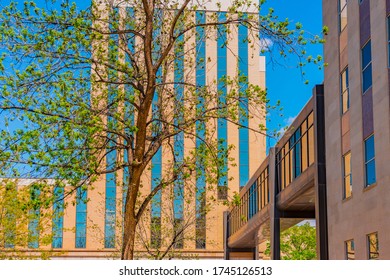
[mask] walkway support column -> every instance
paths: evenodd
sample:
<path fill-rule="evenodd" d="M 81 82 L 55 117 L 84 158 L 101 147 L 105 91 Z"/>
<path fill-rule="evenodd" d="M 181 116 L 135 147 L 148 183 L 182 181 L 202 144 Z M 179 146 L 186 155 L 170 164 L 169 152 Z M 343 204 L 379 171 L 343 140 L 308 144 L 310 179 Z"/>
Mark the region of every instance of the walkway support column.
<path fill-rule="evenodd" d="M 269 151 L 269 177 L 270 203 L 270 251 L 271 259 L 276 260 L 280 260 L 280 212 L 277 207 L 276 201 L 276 197 L 278 193 L 278 189 L 277 181 L 278 181 L 276 169 L 277 168 L 276 163 L 276 149 L 272 147 Z"/>
<path fill-rule="evenodd" d="M 328 247 L 328 236 L 327 213 L 326 167 L 325 150 L 325 124 L 324 101 L 324 85 L 316 85 L 313 90 L 315 119 L 314 123 L 315 133 L 315 153 L 316 165 L 315 188 L 315 206 L 317 244 L 317 257 L 322 260 L 329 260 Z"/>

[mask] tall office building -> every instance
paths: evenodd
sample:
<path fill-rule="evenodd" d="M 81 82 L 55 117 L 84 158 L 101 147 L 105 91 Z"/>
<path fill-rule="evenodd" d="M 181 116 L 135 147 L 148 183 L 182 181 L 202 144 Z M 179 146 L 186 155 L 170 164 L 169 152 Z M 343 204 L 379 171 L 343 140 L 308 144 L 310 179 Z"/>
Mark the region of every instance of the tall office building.
<path fill-rule="evenodd" d="M 325 96 L 327 177 L 329 246 L 329 259 L 390 259 L 390 222 L 389 218 L 390 208 L 390 164 L 390 105 L 389 80 L 390 4 L 389 0 L 333 0 L 323 2 L 323 24 L 329 27 L 329 31 L 324 48 L 324 57 L 329 66 L 325 68 Z"/>
<path fill-rule="evenodd" d="M 180 241 L 176 242 L 172 249 L 176 253 L 168 257 L 186 258 L 223 258 L 223 212 L 228 208 L 225 204 L 227 197 L 231 198 L 249 179 L 265 156 L 265 136 L 248 129 L 265 125 L 265 111 L 259 108 L 255 108 L 259 114 L 253 115 L 247 103 L 238 104 L 240 115 L 236 124 L 223 118 L 194 126 L 197 139 L 182 132 L 176 135 L 172 141 L 173 145 L 164 142 L 152 159 L 141 180 L 141 197 L 150 193 L 156 186 L 163 176 L 172 171 L 172 146 L 176 157 L 180 161 L 191 154 L 195 148 L 201 145 L 202 134 L 207 132 L 208 136 L 219 142 L 222 150 L 232 149 L 230 155 L 231 160 L 224 160 L 226 174 L 218 179 L 218 188 L 210 186 L 203 176 L 192 176 L 190 180 L 180 180 L 158 192 L 151 202 L 138 226 L 135 257 L 144 258 L 152 257 L 147 251 L 154 252 L 169 245 L 177 226 L 183 228 L 183 232 L 179 234 Z M 169 72 L 166 77 L 174 85 L 168 90 L 178 96 L 188 95 L 184 84 L 191 81 L 199 91 L 206 86 L 211 88 L 221 96 L 223 102 L 223 96 L 230 94 L 233 86 L 228 83 L 229 77 L 235 78 L 242 76 L 237 93 L 247 91 L 247 83 L 265 88 L 265 59 L 260 54 L 260 41 L 255 37 L 251 37 L 252 30 L 242 24 L 237 25 L 231 24 L 229 30 L 223 26 L 205 29 L 199 25 L 194 33 L 188 32 L 178 40 L 174 53 L 174 66 L 161 70 Z M 125 190 L 121 181 L 129 175 L 124 170 L 100 176 L 97 181 L 87 188 L 78 190 L 71 196 L 57 202 L 53 209 L 58 214 L 52 221 L 53 243 L 44 248 L 37 241 L 29 245 L 30 249 L 54 250 L 65 258 L 119 258 L 123 234 L 123 203 Z M 192 12 L 191 21 L 200 25 L 217 20 L 223 22 L 229 17 L 229 13 L 211 5 L 209 9 L 204 9 Z M 136 16 L 131 6 L 118 6 L 116 12 L 120 19 Z M 115 165 L 116 158 L 124 156 L 117 152 L 108 152 L 104 164 L 109 168 Z M 164 92 L 157 91 L 152 107 L 152 116 L 157 110 L 157 102 L 164 101 Z M 142 48 L 142 44 L 135 39 L 129 48 Z M 154 26 L 160 39 L 164 26 Z M 161 17 L 170 16 L 172 12 L 156 11 Z M 246 13 L 257 17 L 256 11 Z M 61 191 L 55 190 L 59 197 L 63 196 Z M 211 199 L 212 203 L 206 205 L 204 201 Z M 34 232 L 34 223 L 28 229 Z M 113 37 L 113 42 L 118 42 L 118 38 Z M 211 104 L 199 104 L 206 107 Z M 67 203 L 65 209 L 62 203 Z"/>

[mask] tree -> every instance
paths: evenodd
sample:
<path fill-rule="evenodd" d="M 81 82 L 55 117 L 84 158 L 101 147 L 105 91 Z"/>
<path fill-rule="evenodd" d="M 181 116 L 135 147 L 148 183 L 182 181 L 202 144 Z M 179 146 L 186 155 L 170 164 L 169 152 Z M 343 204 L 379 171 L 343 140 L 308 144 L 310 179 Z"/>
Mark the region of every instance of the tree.
<path fill-rule="evenodd" d="M 283 260 L 316 260 L 316 231 L 315 227 L 312 227 L 308 221 L 304 225 L 296 225 L 289 228 L 281 233 L 281 245 L 280 243 L 281 256 Z M 265 254 L 269 256 L 270 254 L 270 245 L 268 242 Z"/>
<path fill-rule="evenodd" d="M 4 125 L 0 129 L 0 173 L 4 176 L 39 178 L 54 178 L 56 182 L 73 186 L 67 196 L 79 188 L 86 189 L 103 177 L 114 173 L 114 180 L 125 188 L 124 233 L 121 258 L 133 259 L 137 227 L 154 200 L 164 189 L 173 188 L 179 181 L 181 188 L 193 188 L 194 178 L 203 180 L 209 189 L 218 187 L 219 179 L 225 176 L 229 151 L 235 147 L 222 148 L 221 143 L 212 139 L 213 131 L 205 128 L 210 123 L 221 118 L 242 128 L 246 125 L 241 121 L 244 116 L 264 118 L 268 100 L 264 89 L 250 83 L 242 73 L 203 85 L 196 84 L 188 72 L 183 72 L 179 80 L 172 80 L 171 75 L 178 67 L 176 58 L 180 56 L 186 65 L 205 64 L 205 61 L 187 53 L 195 53 L 197 45 L 185 43 L 198 36 L 204 40 L 231 33 L 238 26 L 245 26 L 249 30 L 247 39 L 251 46 L 261 43 L 263 52 L 274 50 L 283 56 L 294 52 L 302 65 L 306 61 L 303 47 L 308 41 L 300 24 L 290 28 L 288 20 L 279 21 L 271 9 L 266 15 L 245 12 L 249 10 L 259 11 L 260 6 L 249 0 L 232 1 L 225 18 L 220 18 L 216 12 L 209 15 L 197 11 L 206 10 L 208 1 L 151 0 L 131 1 L 98 0 L 86 9 L 81 10 L 67 0 L 49 0 L 44 9 L 38 7 L 34 1 L 25 1 L 23 5 L 13 2 L 3 8 L 0 18 L 1 48 L 4 52 L 0 61 L 0 116 Z M 152 191 L 141 196 L 142 176 L 150 169 L 153 157 L 160 151 L 162 146 L 170 150 L 170 173 L 154 180 Z M 191 153 L 185 156 L 179 151 L 186 137 L 197 143 Z M 193 198 L 205 199 L 204 190 L 192 191 Z M 223 95 L 216 86 L 217 82 L 223 83 L 229 90 Z M 248 128 L 259 133 L 266 133 L 264 126 Z M 313 59 L 309 57 L 308 62 L 318 62 L 321 58 Z M 318 42 L 320 37 L 311 37 L 311 42 Z M 220 10 L 222 3 L 215 3 L 216 10 Z M 204 204 L 204 212 L 209 208 Z"/>

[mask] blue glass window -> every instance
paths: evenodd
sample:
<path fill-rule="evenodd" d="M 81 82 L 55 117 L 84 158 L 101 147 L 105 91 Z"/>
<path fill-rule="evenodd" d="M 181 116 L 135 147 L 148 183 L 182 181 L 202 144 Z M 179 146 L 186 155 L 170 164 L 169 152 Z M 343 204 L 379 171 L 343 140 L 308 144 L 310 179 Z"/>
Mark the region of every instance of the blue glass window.
<path fill-rule="evenodd" d="M 77 189 L 76 200 L 76 225 L 75 246 L 77 248 L 85 248 L 86 246 L 86 242 L 87 220 L 87 190 L 81 189 L 83 188 L 79 188 Z"/>
<path fill-rule="evenodd" d="M 52 223 L 53 223 L 52 227 L 53 237 L 52 244 L 52 248 L 62 248 L 63 244 L 63 225 L 64 203 L 64 188 L 62 187 L 55 187 L 54 190 L 54 194 L 55 200 L 53 206 L 53 212 L 54 214 Z"/>
<path fill-rule="evenodd" d="M 348 67 L 341 73 L 340 77 L 341 93 L 341 101 L 342 107 L 341 105 L 342 114 L 346 113 L 348 110 L 350 105 L 349 90 L 349 82 L 348 71 Z"/>
<path fill-rule="evenodd" d="M 362 49 L 362 90 L 364 94 L 372 85 L 372 74 L 371 55 L 371 42 L 370 39 Z"/>
<path fill-rule="evenodd" d="M 33 203 L 34 207 L 34 209 L 30 210 L 30 219 L 28 227 L 29 234 L 28 235 L 28 247 L 31 248 L 38 248 L 39 246 L 39 224 L 40 210 L 36 203 Z M 36 201 L 39 200 L 40 192 L 40 191 L 36 186 L 32 186 L 32 188 L 30 192 L 31 198 L 32 201 Z"/>
<path fill-rule="evenodd" d="M 238 28 L 238 70 L 240 77 L 240 94 L 241 98 L 239 114 L 239 122 L 242 127 L 239 130 L 239 181 L 240 187 L 244 187 L 249 179 L 249 138 L 248 123 L 248 112 L 249 112 L 247 103 L 246 92 L 248 84 L 248 30 L 246 26 L 240 25 Z"/>
<path fill-rule="evenodd" d="M 198 170 L 196 178 L 196 229 L 195 236 L 197 249 L 206 249 L 206 230 L 205 207 L 205 198 L 206 184 L 205 171 L 202 162 L 202 157 L 197 156 L 196 161 Z M 198 104 L 197 109 L 202 110 L 204 107 L 204 100 L 202 96 L 203 88 L 206 84 L 206 77 L 205 73 L 206 67 L 206 52 L 205 31 L 203 27 L 197 25 L 196 30 L 196 46 L 197 44 L 196 53 L 196 83 L 198 99 Z M 196 124 L 196 148 L 198 152 L 204 144 L 202 140 L 205 135 L 205 123 L 198 121 Z M 196 11 L 196 21 L 198 24 L 202 24 L 206 22 L 206 14 L 202 11 Z"/>
<path fill-rule="evenodd" d="M 375 156 L 375 150 L 374 139 L 374 135 L 372 135 L 366 139 L 364 143 L 365 149 L 365 185 L 368 186 L 373 185 L 376 181 L 376 177 Z"/>
<path fill-rule="evenodd" d="M 388 44 L 388 67 L 390 67 L 390 16 L 388 16 L 387 19 L 387 35 L 388 37 L 387 36 Z"/>
<path fill-rule="evenodd" d="M 227 129 L 227 121 L 225 117 L 226 115 L 223 109 L 219 112 L 220 117 L 217 122 L 218 150 L 218 156 L 222 163 L 222 167 L 220 170 L 220 175 L 218 181 L 218 199 L 227 199 L 228 188 L 227 167 L 227 150 L 228 146 Z M 218 27 L 217 50 L 217 77 L 219 100 L 221 107 L 225 106 L 226 102 L 227 87 L 226 83 L 227 67 L 227 33 L 226 26 L 223 25 Z M 219 22 L 222 22 L 226 20 L 226 13 L 220 11 L 219 15 Z"/>

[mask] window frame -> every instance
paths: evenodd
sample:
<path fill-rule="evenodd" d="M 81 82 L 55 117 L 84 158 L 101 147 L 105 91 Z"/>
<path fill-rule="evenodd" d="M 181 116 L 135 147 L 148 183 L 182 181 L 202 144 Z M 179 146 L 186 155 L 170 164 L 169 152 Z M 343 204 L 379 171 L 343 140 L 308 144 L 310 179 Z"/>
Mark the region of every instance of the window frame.
<path fill-rule="evenodd" d="M 344 154 L 342 158 L 343 164 L 342 175 L 343 173 L 343 200 L 347 199 L 351 197 L 352 197 L 352 170 L 351 151 L 348 151 L 348 152 Z M 347 191 L 345 182 L 347 177 L 349 177 L 350 183 L 350 193 L 347 197 Z M 349 174 L 346 174 L 346 162 L 345 160 L 348 155 L 349 155 L 350 158 L 349 159 L 350 164 L 349 169 Z"/>
<path fill-rule="evenodd" d="M 369 234 L 368 233 L 366 237 L 367 249 L 367 256 L 368 260 L 375 260 L 379 259 L 379 241 L 378 232 L 373 232 Z M 370 238 L 371 236 L 375 236 L 376 240 L 376 245 L 375 243 L 376 251 L 377 252 L 371 252 L 371 242 Z M 377 256 L 375 257 L 370 257 L 373 255 L 372 254 Z"/>
<path fill-rule="evenodd" d="M 347 66 L 341 71 L 340 76 L 340 84 L 341 102 L 341 115 L 343 115 L 349 111 L 350 105 L 349 79 L 349 73 L 348 66 Z M 344 72 L 346 75 L 346 81 L 345 90 L 343 90 L 343 76 Z M 347 104 L 345 112 L 344 110 L 344 95 L 347 94 Z"/>
<path fill-rule="evenodd" d="M 376 184 L 377 180 L 376 175 L 375 154 L 375 138 L 374 134 L 369 135 L 364 141 L 364 168 L 365 188 L 369 187 Z M 368 183 L 367 168 L 368 164 L 372 162 L 374 162 L 374 172 L 375 181 L 370 184 Z M 369 159 L 367 159 L 367 146 L 366 144 L 371 137 L 373 137 L 373 157 Z"/>
<path fill-rule="evenodd" d="M 340 35 L 347 26 L 347 22 L 342 28 L 342 24 L 341 17 L 342 19 L 342 14 L 344 11 L 344 9 L 346 13 L 346 19 L 348 18 L 347 13 L 347 6 L 348 1 L 346 0 L 344 5 L 345 6 L 341 7 L 341 1 L 343 0 L 338 0 L 338 23 L 339 33 Z"/>
<path fill-rule="evenodd" d="M 371 38 L 367 40 L 367 42 L 361 48 L 361 83 L 362 95 L 363 95 L 371 88 L 373 83 L 372 82 L 372 51 Z M 364 73 L 370 66 L 371 70 L 370 68 L 371 78 L 371 84 L 365 90 L 364 87 Z M 370 59 L 368 63 L 363 67 L 363 61 L 364 63 L 363 54 L 364 53 L 363 51 L 368 44 L 370 44 Z"/>
<path fill-rule="evenodd" d="M 390 68 L 390 14 L 388 14 L 386 18 L 386 22 L 387 36 L 387 48 L 388 64 L 388 68 Z"/>
<path fill-rule="evenodd" d="M 344 242 L 345 250 L 345 260 L 355 260 L 355 248 L 354 239 L 349 239 Z M 351 246 L 351 254 L 350 251 L 348 251 L 349 247 L 348 245 L 350 241 L 351 243 L 350 242 Z M 353 255 L 354 258 L 350 258 L 349 256 L 350 254 Z"/>

